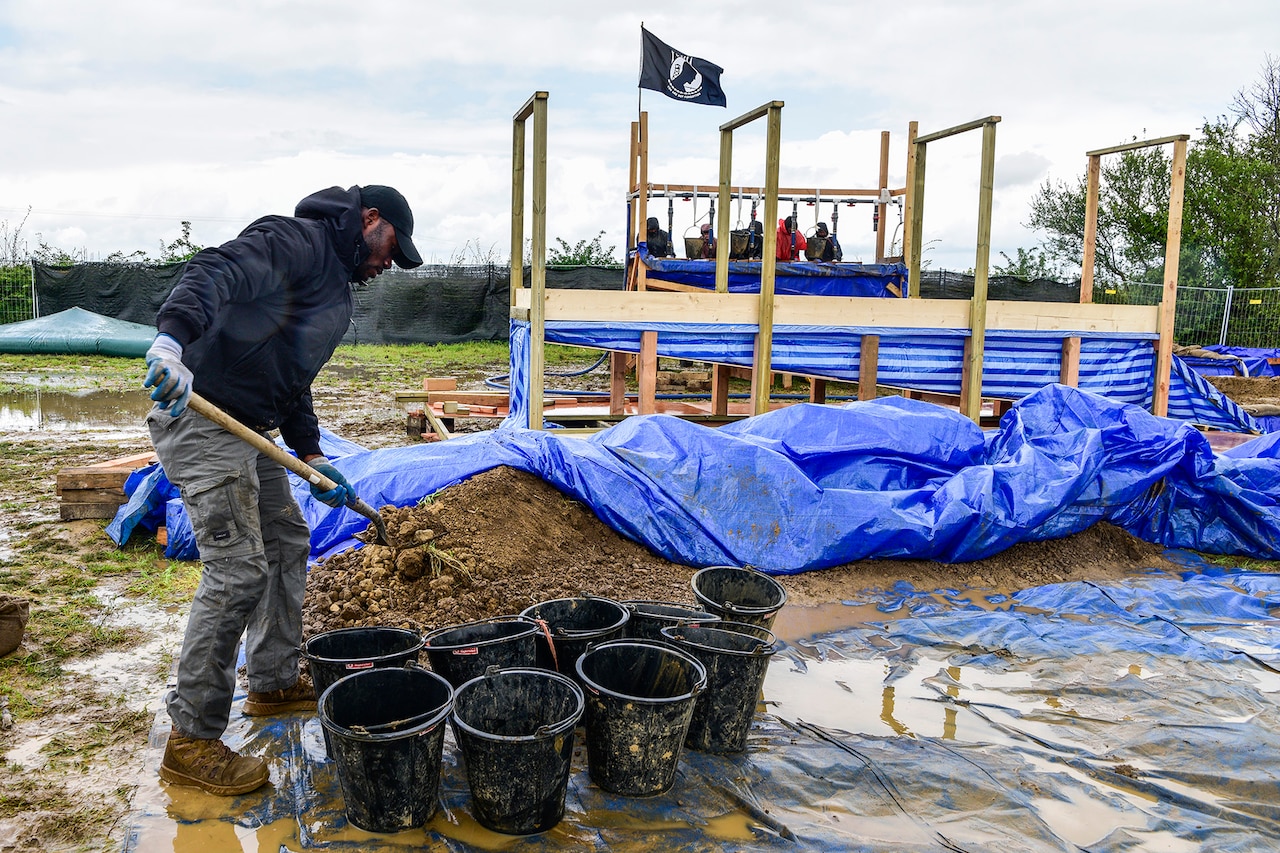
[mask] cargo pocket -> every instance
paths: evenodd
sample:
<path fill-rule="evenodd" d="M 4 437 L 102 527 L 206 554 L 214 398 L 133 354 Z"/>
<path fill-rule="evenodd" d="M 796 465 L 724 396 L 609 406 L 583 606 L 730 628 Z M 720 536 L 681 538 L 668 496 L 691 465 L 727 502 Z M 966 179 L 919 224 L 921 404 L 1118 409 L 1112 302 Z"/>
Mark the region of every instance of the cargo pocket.
<path fill-rule="evenodd" d="M 243 516 L 252 502 L 248 488 L 238 471 L 190 482 L 183 490 L 183 502 L 191 520 L 197 544 L 203 558 L 235 556 L 253 551 L 259 546 L 250 540 L 250 528 Z"/>

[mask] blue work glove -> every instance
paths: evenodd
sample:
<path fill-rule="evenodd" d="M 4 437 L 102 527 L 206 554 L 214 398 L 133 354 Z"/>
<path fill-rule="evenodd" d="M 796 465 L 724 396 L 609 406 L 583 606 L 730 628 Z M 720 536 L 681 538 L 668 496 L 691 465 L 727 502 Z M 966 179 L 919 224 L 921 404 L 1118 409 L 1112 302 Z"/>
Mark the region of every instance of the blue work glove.
<path fill-rule="evenodd" d="M 160 332 L 145 355 L 148 370 L 144 383 L 144 388 L 153 388 L 149 398 L 159 403 L 159 408 L 166 411 L 173 417 L 179 416 L 185 409 L 192 390 L 193 376 L 189 368 L 184 365 L 181 359 L 183 348 L 173 337 Z"/>
<path fill-rule="evenodd" d="M 308 464 L 318 472 L 329 478 L 336 484 L 336 488 L 325 492 L 316 484 L 311 484 L 311 493 L 314 498 L 331 507 L 341 507 L 347 505 L 354 504 L 357 499 L 356 493 L 342 474 L 324 457 L 315 457 Z"/>

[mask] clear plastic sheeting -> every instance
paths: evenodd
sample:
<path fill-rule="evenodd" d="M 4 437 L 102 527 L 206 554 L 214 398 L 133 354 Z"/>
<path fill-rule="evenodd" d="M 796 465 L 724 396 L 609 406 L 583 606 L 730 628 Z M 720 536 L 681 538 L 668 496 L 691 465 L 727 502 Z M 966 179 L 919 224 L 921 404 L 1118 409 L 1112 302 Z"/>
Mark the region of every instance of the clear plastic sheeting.
<path fill-rule="evenodd" d="M 1262 436 L 1216 456 L 1204 435 L 1192 427 L 1062 385 L 1050 385 L 1021 400 L 1005 415 L 998 430 L 987 432 L 951 409 L 895 396 L 840 406 L 798 404 L 715 429 L 664 415 L 633 417 L 587 439 L 507 426 L 434 444 L 334 455 L 335 464 L 370 505 L 409 505 L 489 468 L 506 465 L 535 474 L 586 505 L 608 526 L 674 562 L 693 566 L 748 565 L 776 575 L 826 568 L 865 558 L 923 558 L 960 563 L 991 556 L 1019 542 L 1061 538 L 1105 519 L 1146 540 L 1170 547 L 1280 559 L 1280 435 Z M 307 485 L 295 479 L 295 493 L 312 528 L 313 556 L 348 547 L 368 521 L 350 509 L 332 509 L 311 499 Z M 122 513 L 141 498 L 135 493 Z"/>
<path fill-rule="evenodd" d="M 335 771 L 314 714 L 263 720 L 232 714 L 228 743 L 271 762 L 273 785 L 227 802 L 160 784 L 154 777 L 169 720 L 159 713 L 124 850 L 194 851 L 223 836 L 254 849 L 386 850 L 855 850 L 877 853 L 964 851 L 1133 853 L 1137 851 L 1273 851 L 1280 842 L 1280 705 L 1279 576 L 1198 566 L 1179 576 L 1153 574 L 1108 584 L 1068 583 L 1013 592 L 898 588 L 828 605 L 822 621 L 837 628 L 788 641 L 772 659 L 744 754 L 719 756 L 684 750 L 672 791 L 650 798 L 610 795 L 592 782 L 579 727 L 563 821 L 547 833 L 515 839 L 490 833 L 475 822 L 459 753 L 451 733 L 445 739 L 440 813 L 421 829 L 386 835 L 367 834 L 349 825 Z"/>

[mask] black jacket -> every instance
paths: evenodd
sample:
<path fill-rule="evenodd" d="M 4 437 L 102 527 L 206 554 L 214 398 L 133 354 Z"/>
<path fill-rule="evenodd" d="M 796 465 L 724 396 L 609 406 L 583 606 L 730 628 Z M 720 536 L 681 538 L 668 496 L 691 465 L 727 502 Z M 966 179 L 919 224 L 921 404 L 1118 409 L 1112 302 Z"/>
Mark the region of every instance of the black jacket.
<path fill-rule="evenodd" d="M 253 222 L 234 241 L 201 251 L 188 262 L 183 274 L 157 314 L 157 329 L 175 338 L 184 347 L 183 361 L 194 373 L 194 390 L 258 432 L 279 428 L 285 441 L 301 457 L 319 453 L 319 432 L 309 386 L 345 334 L 352 315 L 351 274 L 368 249 L 363 241 L 359 187 L 318 191 L 299 202 L 294 217 L 268 216 Z"/>

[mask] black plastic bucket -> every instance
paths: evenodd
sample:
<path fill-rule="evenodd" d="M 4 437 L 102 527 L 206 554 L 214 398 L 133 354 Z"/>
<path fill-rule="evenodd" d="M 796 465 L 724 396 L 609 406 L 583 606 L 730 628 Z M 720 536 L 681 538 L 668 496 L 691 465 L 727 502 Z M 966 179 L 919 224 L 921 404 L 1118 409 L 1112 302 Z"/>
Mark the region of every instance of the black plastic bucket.
<path fill-rule="evenodd" d="M 339 679 L 359 671 L 384 667 L 401 667 L 408 662 L 417 660 L 424 641 L 418 633 L 407 629 L 388 627 L 360 627 L 333 630 L 312 637 L 304 642 L 300 653 L 309 663 L 317 697 Z"/>
<path fill-rule="evenodd" d="M 538 625 L 532 620 L 522 616 L 501 616 L 438 629 L 426 635 L 424 649 L 432 670 L 446 678 L 455 689 L 471 679 L 481 676 L 491 667 L 507 668 L 536 666 L 537 662 L 536 634 L 540 631 Z"/>
<path fill-rule="evenodd" d="M 575 663 L 591 644 L 622 637 L 631 612 L 619 602 L 603 597 L 586 596 L 545 601 L 527 608 L 520 614 L 539 623 L 537 647 L 537 665 L 542 668 L 553 669 L 574 679 L 578 678 Z"/>
<path fill-rule="evenodd" d="M 666 627 L 690 623 L 702 623 L 719 621 L 720 617 L 703 609 L 691 605 L 673 602 L 646 600 L 627 600 L 620 603 L 626 606 L 630 613 L 625 632 L 627 638 L 660 641 L 664 640 L 660 631 Z"/>
<path fill-rule="evenodd" d="M 343 793 L 349 822 L 370 832 L 394 832 L 422 826 L 434 815 L 438 805 L 445 721 L 453 705 L 453 689 L 444 678 L 415 664 L 402 668 L 379 668 L 362 671 L 335 681 L 319 698 L 318 712 Z"/>
<path fill-rule="evenodd" d="M 707 671 L 707 688 L 697 701 L 685 743 L 689 748 L 712 753 L 744 752 L 748 735 L 770 659 L 776 650 L 776 640 L 766 628 L 739 623 L 721 622 L 701 625 L 684 625 L 665 628 L 662 633 L 665 638 L 697 659 Z"/>
<path fill-rule="evenodd" d="M 473 815 L 482 826 L 497 832 L 520 835 L 542 832 L 554 827 L 563 817 L 576 725 L 584 710 L 584 693 L 571 679 L 543 668 L 493 669 L 456 690 L 452 717 L 455 739 L 462 753 L 472 798 Z"/>
<path fill-rule="evenodd" d="M 710 611 L 729 621 L 736 621 L 771 628 L 777 613 L 787 600 L 787 592 L 777 580 L 757 570 L 725 566 L 704 568 L 695 573 L 690 583 L 696 598 Z"/>
<path fill-rule="evenodd" d="M 615 640 L 591 647 L 579 659 L 576 666 L 586 694 L 586 739 L 589 775 L 594 783 L 605 790 L 628 796 L 645 796 L 663 793 L 671 788 L 697 698 L 706 686 L 706 670 L 695 658 L 669 644 L 637 640 Z"/>

